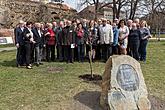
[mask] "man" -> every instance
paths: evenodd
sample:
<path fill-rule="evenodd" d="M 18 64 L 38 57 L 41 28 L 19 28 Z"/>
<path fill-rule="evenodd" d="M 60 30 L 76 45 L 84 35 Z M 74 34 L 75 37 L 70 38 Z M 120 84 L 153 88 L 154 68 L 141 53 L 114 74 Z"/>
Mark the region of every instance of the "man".
<path fill-rule="evenodd" d="M 82 23 L 84 32 L 84 39 L 86 42 L 89 35 L 89 31 L 88 33 L 89 24 L 88 26 L 89 22 L 87 19 L 82 19 Z M 86 52 L 88 51 L 87 48 L 86 48 Z M 86 47 L 86 44 L 84 46 Z M 86 54 L 86 55 L 87 55 L 88 54 Z"/>
<path fill-rule="evenodd" d="M 133 22 L 130 18 L 127 22 L 127 25 L 129 29 L 129 32 L 132 28 L 132 24 Z M 130 41 L 128 36 L 128 40 L 127 53 L 129 55 L 131 55 L 130 50 Z"/>
<path fill-rule="evenodd" d="M 113 55 L 112 54 L 112 50 L 113 38 L 113 30 L 111 25 L 107 24 L 107 20 L 105 19 L 103 19 L 101 28 L 100 29 L 100 42 L 102 51 L 102 55 L 104 55 L 104 59 L 105 61 L 108 60 L 109 56 Z"/>
<path fill-rule="evenodd" d="M 52 24 L 53 24 L 53 31 L 56 32 L 56 30 L 58 26 L 57 27 L 57 22 L 54 21 Z"/>
<path fill-rule="evenodd" d="M 98 31 L 97 34 L 98 38 L 96 50 L 96 57 L 97 59 L 101 59 L 101 50 L 99 41 L 100 37 L 100 29 L 102 25 L 102 20 L 100 18 L 97 23 L 96 27 Z"/>
<path fill-rule="evenodd" d="M 130 18 L 127 22 L 127 25 L 130 31 L 132 28 L 132 24 L 133 22 Z"/>
<path fill-rule="evenodd" d="M 139 30 L 140 26 L 140 19 L 136 18 L 136 20 L 135 18 L 133 22 L 136 23 L 136 26 Z"/>
<path fill-rule="evenodd" d="M 41 31 L 41 24 L 40 23 L 36 23 L 35 25 L 35 29 L 34 27 L 32 31 L 33 33 L 35 44 L 34 43 L 35 56 L 36 64 L 38 67 L 41 63 L 42 65 L 41 61 L 42 57 L 42 53 L 43 43 L 42 44 L 43 35 Z"/>
<path fill-rule="evenodd" d="M 58 56 L 58 58 L 61 63 L 64 59 L 63 54 L 63 46 L 61 45 L 63 45 L 62 41 L 63 37 L 63 33 L 64 23 L 63 21 L 60 21 L 59 26 L 56 30 L 56 43 L 58 50 L 57 48 L 58 52 L 57 50 L 58 54 L 57 52 Z"/>
<path fill-rule="evenodd" d="M 24 44 L 23 35 L 24 25 L 25 25 L 24 21 L 20 20 L 19 23 L 18 28 L 17 26 L 14 30 L 15 40 L 15 44 L 17 48 L 16 63 L 17 67 L 23 66 L 25 62 L 25 51 Z"/>
<path fill-rule="evenodd" d="M 74 55 L 75 40 L 74 27 L 73 29 L 72 22 L 71 21 L 67 21 L 66 24 L 66 26 L 63 30 L 63 45 L 64 43 L 63 47 L 64 45 L 64 49 L 65 61 L 68 63 L 73 63 Z"/>
<path fill-rule="evenodd" d="M 140 31 L 138 28 L 137 30 L 136 23 L 132 23 L 132 29 L 130 31 L 128 38 L 130 51 L 130 55 L 137 60 L 139 60 L 139 55 L 138 50 L 140 45 L 141 35 Z"/>

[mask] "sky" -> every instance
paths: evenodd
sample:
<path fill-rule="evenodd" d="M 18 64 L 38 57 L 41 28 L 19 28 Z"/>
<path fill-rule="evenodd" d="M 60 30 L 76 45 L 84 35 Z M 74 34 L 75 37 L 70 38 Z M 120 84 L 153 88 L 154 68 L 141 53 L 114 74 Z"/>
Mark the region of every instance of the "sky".
<path fill-rule="evenodd" d="M 77 0 L 63 0 L 64 2 L 65 3 L 69 5 L 71 7 L 75 9 L 77 8 Z"/>

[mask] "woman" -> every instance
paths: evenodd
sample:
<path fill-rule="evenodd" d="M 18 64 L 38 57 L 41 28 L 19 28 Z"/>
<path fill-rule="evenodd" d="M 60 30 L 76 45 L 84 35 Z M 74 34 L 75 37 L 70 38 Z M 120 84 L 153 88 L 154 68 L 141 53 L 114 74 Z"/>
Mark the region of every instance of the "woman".
<path fill-rule="evenodd" d="M 119 44 L 120 54 L 122 54 L 126 55 L 127 53 L 127 49 L 126 51 L 127 47 L 128 41 L 129 30 L 127 26 L 126 27 L 126 23 L 125 20 L 121 20 L 120 19 L 118 28 L 119 30 Z"/>
<path fill-rule="evenodd" d="M 128 38 L 129 45 L 128 46 L 130 49 L 130 55 L 137 60 L 139 60 L 139 55 L 138 51 L 140 43 L 141 35 L 139 29 L 137 29 L 137 27 L 136 23 L 132 23 L 132 29 L 130 31 Z"/>
<path fill-rule="evenodd" d="M 114 34 L 113 42 L 112 53 L 116 55 L 118 54 L 118 44 L 119 34 L 119 30 L 117 26 L 116 27 L 116 23 L 114 23 L 112 24 L 113 28 L 113 36 Z"/>
<path fill-rule="evenodd" d="M 31 62 L 31 56 L 32 50 L 31 45 L 35 43 L 34 39 L 33 38 L 32 26 L 32 22 L 27 22 L 26 24 L 26 28 L 24 28 L 23 33 L 23 38 L 25 43 L 25 47 L 26 61 L 26 65 L 27 69 L 32 69 L 32 68 L 31 65 L 32 67 Z"/>
<path fill-rule="evenodd" d="M 146 51 L 147 47 L 147 46 L 149 38 L 151 38 L 151 35 L 149 29 L 148 30 L 146 21 L 142 20 L 140 24 L 140 29 L 141 37 L 139 51 L 140 57 L 140 61 L 142 61 L 146 62 L 146 58 L 147 50 Z"/>
<path fill-rule="evenodd" d="M 78 61 L 81 62 L 79 61 L 84 62 L 84 52 L 85 54 L 84 50 L 85 52 L 84 47 L 85 49 L 84 44 L 85 38 L 84 37 L 85 33 L 84 35 L 84 30 L 82 24 L 80 23 L 78 23 L 77 28 L 76 34 L 77 38 L 76 36 L 76 42 L 78 49 Z"/>
<path fill-rule="evenodd" d="M 46 46 L 46 58 L 48 62 L 56 60 L 55 59 L 55 34 L 52 28 L 52 24 L 50 23 L 46 24 L 48 25 L 47 33 L 45 34 L 46 36 L 46 41 L 47 39 Z"/>
<path fill-rule="evenodd" d="M 96 50 L 98 39 L 98 30 L 95 26 L 95 23 L 92 19 L 89 23 L 89 29 L 88 30 L 89 34 L 87 40 L 87 50 L 89 58 L 90 59 L 91 57 L 93 63 L 96 55 Z"/>

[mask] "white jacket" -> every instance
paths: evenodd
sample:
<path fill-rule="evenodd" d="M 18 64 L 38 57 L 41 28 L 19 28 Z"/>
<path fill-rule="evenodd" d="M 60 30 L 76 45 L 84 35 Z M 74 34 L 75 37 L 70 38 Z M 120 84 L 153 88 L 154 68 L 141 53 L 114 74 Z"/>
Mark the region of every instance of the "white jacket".
<path fill-rule="evenodd" d="M 107 24 L 105 26 L 101 26 L 100 29 L 100 44 L 112 44 L 113 42 L 113 37 L 114 39 L 113 33 L 113 29 L 111 25 Z"/>

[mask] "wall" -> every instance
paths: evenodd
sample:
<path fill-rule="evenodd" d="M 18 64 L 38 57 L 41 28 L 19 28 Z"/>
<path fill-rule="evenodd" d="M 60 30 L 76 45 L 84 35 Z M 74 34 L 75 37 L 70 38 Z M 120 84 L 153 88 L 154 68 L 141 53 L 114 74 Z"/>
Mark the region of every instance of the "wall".
<path fill-rule="evenodd" d="M 25 20 L 23 21 L 41 22 L 51 22 L 57 19 L 69 18 L 73 18 L 76 13 L 77 13 L 76 10 L 73 9 L 68 7 L 67 5 L 62 5 L 58 3 L 58 4 L 53 3 L 49 3 L 45 4 L 46 3 L 41 2 L 26 0 L 0 0 L 0 27 L 11 28 L 15 27 L 18 23 L 20 19 Z"/>

